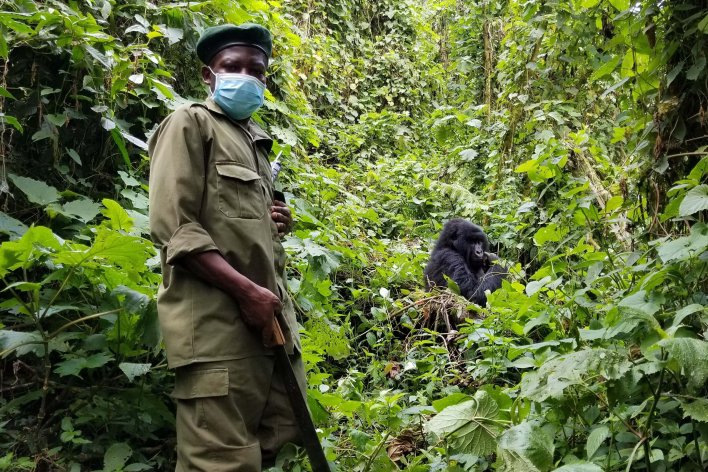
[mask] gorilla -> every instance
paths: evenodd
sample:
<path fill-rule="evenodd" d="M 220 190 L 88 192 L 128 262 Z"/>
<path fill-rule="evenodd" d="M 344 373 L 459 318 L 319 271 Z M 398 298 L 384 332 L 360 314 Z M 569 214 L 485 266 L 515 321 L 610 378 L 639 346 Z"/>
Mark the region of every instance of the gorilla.
<path fill-rule="evenodd" d="M 461 294 L 469 300 L 481 306 L 486 306 L 486 290 L 492 292 L 500 288 L 508 273 L 506 268 L 493 262 L 499 259 L 495 254 L 488 253 L 489 247 L 487 236 L 482 228 L 462 219 L 451 219 L 445 225 L 433 250 L 428 264 L 424 272 L 426 290 L 431 291 L 434 286 L 447 287 L 446 275 L 459 286 Z"/>

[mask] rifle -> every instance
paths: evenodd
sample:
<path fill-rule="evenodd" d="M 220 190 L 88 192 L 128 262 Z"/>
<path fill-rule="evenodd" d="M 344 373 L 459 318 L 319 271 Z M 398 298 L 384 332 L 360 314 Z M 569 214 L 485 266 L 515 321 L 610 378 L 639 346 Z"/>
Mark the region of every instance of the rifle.
<path fill-rule="evenodd" d="M 274 318 L 274 349 L 277 367 L 283 381 L 298 425 L 305 449 L 310 460 L 313 472 L 331 472 L 330 468 L 321 445 L 305 399 L 300 388 L 285 347 L 285 339 L 277 319 Z M 281 151 L 271 165 L 274 184 L 278 176 L 281 168 L 279 160 Z M 285 202 L 285 195 L 279 191 L 274 191 L 274 197 L 279 200 Z"/>

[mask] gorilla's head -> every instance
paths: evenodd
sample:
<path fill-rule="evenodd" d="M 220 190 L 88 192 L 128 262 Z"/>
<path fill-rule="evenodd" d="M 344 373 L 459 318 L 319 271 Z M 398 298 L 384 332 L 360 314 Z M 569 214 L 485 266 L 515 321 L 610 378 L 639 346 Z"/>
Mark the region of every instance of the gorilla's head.
<path fill-rule="evenodd" d="M 481 266 L 485 263 L 486 259 L 485 253 L 489 251 L 489 244 L 485 233 L 482 228 L 462 219 L 451 219 L 445 225 L 435 247 L 452 249 L 462 255 L 470 268 L 477 268 Z"/>

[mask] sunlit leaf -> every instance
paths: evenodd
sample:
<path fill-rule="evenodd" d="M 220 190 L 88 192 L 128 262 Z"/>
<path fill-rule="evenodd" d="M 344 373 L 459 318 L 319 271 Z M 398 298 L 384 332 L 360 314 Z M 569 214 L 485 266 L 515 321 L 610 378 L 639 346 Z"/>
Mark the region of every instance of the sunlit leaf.
<path fill-rule="evenodd" d="M 136 377 L 141 376 L 145 374 L 150 371 L 151 365 L 152 364 L 129 363 L 124 362 L 120 364 L 119 363 L 119 367 L 128 378 L 128 380 L 132 382 Z"/>
<path fill-rule="evenodd" d="M 615 8 L 621 12 L 627 10 L 629 7 L 629 0 L 610 0 L 610 2 Z"/>
<path fill-rule="evenodd" d="M 133 224 L 132 220 L 122 207 L 116 202 L 110 199 L 104 199 L 102 202 L 106 208 L 101 213 L 110 220 L 110 224 L 113 229 L 119 230 L 130 231 Z"/>
<path fill-rule="evenodd" d="M 589 81 L 593 81 L 601 78 L 604 76 L 613 72 L 622 59 L 622 56 L 617 55 L 610 60 L 604 64 L 598 69 L 590 76 Z"/>
<path fill-rule="evenodd" d="M 15 98 L 13 95 L 4 88 L 2 87 L 0 87 L 0 96 L 1 96 L 13 99 Z"/>
<path fill-rule="evenodd" d="M 2 249 L 9 252 L 11 256 L 6 253 L 7 259 L 0 259 L 4 262 L 0 264 L 0 270 L 4 270 L 8 269 L 13 270 L 26 264 L 30 264 L 37 261 L 39 254 L 56 251 L 60 250 L 62 246 L 58 238 L 52 232 L 49 228 L 38 226 L 33 226 L 26 231 L 19 240 L 2 243 Z M 10 263 L 7 267 L 4 263 Z"/>
<path fill-rule="evenodd" d="M 22 133 L 23 133 L 23 129 L 19 122 L 15 117 L 7 115 L 3 113 L 0 113 L 0 121 L 5 122 L 11 125 L 16 129 Z"/>
<path fill-rule="evenodd" d="M 704 33 L 708 33 L 708 15 L 707 15 L 698 23 L 697 28 Z"/>

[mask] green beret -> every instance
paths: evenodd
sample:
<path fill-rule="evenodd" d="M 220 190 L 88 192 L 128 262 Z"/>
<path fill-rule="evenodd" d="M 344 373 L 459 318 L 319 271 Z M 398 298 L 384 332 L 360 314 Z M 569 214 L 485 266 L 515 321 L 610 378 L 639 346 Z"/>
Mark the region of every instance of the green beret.
<path fill-rule="evenodd" d="M 251 23 L 246 23 L 239 25 L 227 24 L 211 27 L 205 30 L 198 41 L 196 49 L 198 57 L 203 63 L 208 65 L 217 53 L 226 48 L 233 46 L 247 46 L 256 48 L 264 52 L 270 59 L 272 52 L 272 42 L 271 35 L 268 29 L 260 25 Z"/>

